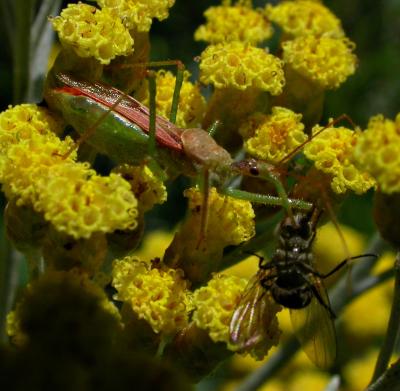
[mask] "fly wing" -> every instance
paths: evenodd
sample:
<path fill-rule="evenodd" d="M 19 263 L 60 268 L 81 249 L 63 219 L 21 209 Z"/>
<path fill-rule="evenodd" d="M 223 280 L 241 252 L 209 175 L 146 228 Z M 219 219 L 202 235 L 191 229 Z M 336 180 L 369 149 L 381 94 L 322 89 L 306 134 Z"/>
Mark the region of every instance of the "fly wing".
<path fill-rule="evenodd" d="M 314 286 L 315 293 L 309 305 L 302 309 L 291 309 L 290 311 L 293 328 L 296 335 L 309 359 L 317 366 L 322 369 L 329 369 L 334 363 L 336 356 L 336 335 L 334 325 L 334 320 L 333 315 L 326 308 L 330 308 L 329 299 L 325 289 L 321 281 L 317 281 Z M 322 305 L 318 299 L 317 293 L 326 306 Z"/>
<path fill-rule="evenodd" d="M 275 315 L 282 308 L 274 302 L 269 292 L 261 285 L 260 280 L 265 277 L 266 271 L 259 271 L 249 282 L 232 317 L 230 325 L 230 335 L 231 343 L 236 347 L 238 351 L 244 351 L 254 349 L 259 349 L 261 353 L 266 347 L 271 347 L 271 342 L 279 331 Z"/>

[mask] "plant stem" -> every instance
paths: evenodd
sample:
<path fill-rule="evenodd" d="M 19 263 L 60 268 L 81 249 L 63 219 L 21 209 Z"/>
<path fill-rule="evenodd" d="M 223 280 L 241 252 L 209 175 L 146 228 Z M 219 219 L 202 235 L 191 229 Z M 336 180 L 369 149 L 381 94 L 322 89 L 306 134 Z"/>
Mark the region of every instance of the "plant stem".
<path fill-rule="evenodd" d="M 369 385 L 366 391 L 384 391 L 391 390 L 395 391 L 400 389 L 400 385 L 399 381 L 400 377 L 400 360 L 395 363 L 388 369 L 373 383 Z"/>
<path fill-rule="evenodd" d="M 390 317 L 387 330 L 384 341 L 379 354 L 376 364 L 374 373 L 371 382 L 374 383 L 384 372 L 387 368 L 395 345 L 396 339 L 400 329 L 400 252 L 397 252 L 394 268 L 395 277 L 394 286 L 394 293 Z"/>

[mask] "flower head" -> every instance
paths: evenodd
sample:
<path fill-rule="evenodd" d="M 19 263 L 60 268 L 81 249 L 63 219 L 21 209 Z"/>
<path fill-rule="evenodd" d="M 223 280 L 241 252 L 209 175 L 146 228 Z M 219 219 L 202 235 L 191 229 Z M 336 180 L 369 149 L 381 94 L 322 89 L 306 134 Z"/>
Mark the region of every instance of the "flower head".
<path fill-rule="evenodd" d="M 236 41 L 256 45 L 269 38 L 272 34 L 273 30 L 269 22 L 261 12 L 242 2 L 239 2 L 234 5 L 226 4 L 219 6 L 214 6 L 207 9 L 204 14 L 207 21 L 206 24 L 200 26 L 195 33 L 195 40 L 202 40 L 214 44 L 225 42 Z"/>
<path fill-rule="evenodd" d="M 112 14 L 120 18 L 125 26 L 129 29 L 135 29 L 140 32 L 148 32 L 151 26 L 153 17 L 161 21 L 165 19 L 169 16 L 169 10 L 174 4 L 176 0 L 96 0 L 99 5 L 105 9 L 111 10 Z"/>
<path fill-rule="evenodd" d="M 142 262 L 136 258 L 132 257 L 126 257 L 119 260 L 115 260 L 113 264 L 113 286 L 117 289 L 116 299 L 128 303 L 139 318 L 147 321 L 151 326 L 154 332 L 169 335 L 173 334 L 188 324 L 188 314 L 191 307 L 191 301 L 186 280 L 184 279 L 182 270 L 176 269 L 172 269 L 158 263 Z"/>
<path fill-rule="evenodd" d="M 232 87 L 240 90 L 244 90 L 250 87 L 254 87 L 264 91 L 268 91 L 273 95 L 279 95 L 282 91 L 283 87 L 285 83 L 283 69 L 283 62 L 278 58 L 268 53 L 264 50 L 239 42 L 228 42 L 230 43 L 212 45 L 208 46 L 201 55 L 200 72 L 201 70 L 200 81 L 205 84 L 213 84 L 215 88 L 221 88 Z"/>
<path fill-rule="evenodd" d="M 117 309 L 107 298 L 104 292 L 84 275 L 72 272 L 58 272 L 52 271 L 45 274 L 28 286 L 21 299 L 17 304 L 16 309 L 8 319 L 8 334 L 18 343 L 32 343 L 39 344 L 44 349 L 68 352 L 73 345 L 75 349 L 84 349 L 90 346 L 90 350 L 94 354 L 104 347 L 111 347 L 113 338 L 119 330 L 120 315 Z"/>
<path fill-rule="evenodd" d="M 359 167 L 369 173 L 375 178 L 380 189 L 384 193 L 390 194 L 400 192 L 400 114 L 398 114 L 394 121 L 385 118 L 381 115 L 374 116 L 370 120 L 367 129 L 359 136 L 354 152 L 354 157 Z"/>
<path fill-rule="evenodd" d="M 132 52 L 133 40 L 128 31 L 124 26 L 119 18 L 116 18 L 108 8 L 101 10 L 87 4 L 80 3 L 76 4 L 68 4 L 68 7 L 62 11 L 60 16 L 51 19 L 53 27 L 57 32 L 62 44 L 73 49 L 79 57 L 94 57 L 102 64 L 109 64 L 111 60 L 117 56 L 130 54 Z"/>
<path fill-rule="evenodd" d="M 374 180 L 365 172 L 358 170 L 353 161 L 352 156 L 357 139 L 360 135 L 360 131 L 355 131 L 342 127 L 335 128 L 329 127 L 313 138 L 304 148 L 304 153 L 306 157 L 314 162 L 316 168 L 331 177 L 331 186 L 333 191 L 338 194 L 345 193 L 348 189 L 353 191 L 358 194 L 364 193 L 369 189 L 374 186 Z M 323 128 L 317 125 L 313 129 L 314 134 Z"/>
<path fill-rule="evenodd" d="M 150 210 L 156 204 L 161 204 L 165 202 L 167 198 L 166 188 L 162 181 L 146 166 L 135 166 L 124 165 L 116 168 L 114 172 L 120 175 L 130 183 L 132 191 L 138 201 L 138 205 L 141 211 L 144 212 Z"/>
<path fill-rule="evenodd" d="M 354 48 L 355 44 L 346 38 L 337 39 L 328 37 L 317 37 L 309 35 L 297 38 L 293 40 L 287 41 L 282 44 L 283 50 L 283 59 L 288 64 L 297 72 L 304 77 L 312 81 L 322 88 L 327 89 L 333 89 L 338 87 L 351 75 L 355 72 L 357 62 L 357 58 L 352 52 Z"/>
<path fill-rule="evenodd" d="M 340 20 L 327 8 L 322 4 L 318 2 L 307 0 L 297 0 L 295 1 L 284 1 L 275 6 L 268 4 L 265 10 L 266 14 L 271 21 L 279 25 L 285 33 L 292 37 L 311 35 L 318 37 L 323 36 L 335 38 L 342 38 L 344 35 Z"/>
<path fill-rule="evenodd" d="M 211 188 L 209 196 L 208 213 L 208 221 L 206 233 L 207 247 L 211 249 L 216 247 L 221 249 L 229 245 L 237 245 L 250 239 L 255 233 L 254 219 L 255 215 L 250 202 L 219 194 L 215 188 Z M 191 212 L 187 225 L 193 228 L 188 229 L 192 234 L 192 241 L 197 242 L 198 238 L 192 233 L 198 231 L 199 224 L 201 219 L 201 210 L 203 206 L 203 196 L 202 192 L 194 188 L 190 188 L 184 192 L 185 196 L 189 198 L 189 209 Z"/>
<path fill-rule="evenodd" d="M 246 138 L 245 143 L 245 150 L 253 156 L 267 161 L 273 163 L 277 163 L 298 146 L 307 140 L 307 136 L 304 132 L 304 126 L 301 122 L 301 114 L 296 114 L 291 110 L 281 107 L 273 107 L 271 115 L 265 115 L 260 113 L 256 113 L 249 117 L 247 121 L 240 127 L 241 134 Z"/>
<path fill-rule="evenodd" d="M 241 295 L 247 283 L 246 279 L 231 276 L 216 274 L 208 283 L 207 285 L 196 290 L 193 295 L 193 304 L 195 309 L 193 315 L 193 320 L 198 327 L 207 331 L 209 335 L 214 342 L 225 342 L 229 347 L 230 337 L 229 329 L 231 319 L 234 311 L 240 301 Z"/>
<path fill-rule="evenodd" d="M 199 87 L 188 80 L 190 76 L 189 72 L 185 72 L 184 76 L 184 80 L 180 91 L 178 109 L 176 121 L 177 126 L 183 128 L 191 128 L 199 125 L 204 115 L 206 104 L 204 97 L 201 95 Z M 176 77 L 169 71 L 161 70 L 157 72 L 156 81 L 157 85 L 156 106 L 156 111 L 158 115 L 169 118 L 174 90 L 176 81 Z M 148 83 L 145 82 L 135 97 L 148 107 L 150 102 Z"/>
<path fill-rule="evenodd" d="M 32 205 L 37 212 L 43 213 L 46 220 L 51 222 L 59 231 L 67 233 L 75 238 L 87 238 L 94 232 L 111 232 L 117 229 L 132 229 L 136 226 L 137 208 L 137 201 L 131 190 L 129 183 L 120 176 L 115 174 L 104 177 L 98 176 L 94 170 L 90 169 L 87 163 L 75 162 L 76 156 L 75 152 L 64 158 L 74 147 L 72 139 L 68 137 L 63 141 L 50 131 L 46 132 L 41 130 L 37 132 L 30 129 L 30 117 L 24 119 L 29 130 L 29 138 L 26 133 L 20 141 L 14 144 L 13 137 L 7 147 L 3 143 L 3 147 L 7 150 L 1 161 L 0 172 L 0 180 L 3 185 L 3 189 L 9 199 L 15 199 L 18 205 Z M 16 127 L 24 128 L 23 122 L 19 119 Z M 14 109 L 18 112 L 18 107 Z"/>

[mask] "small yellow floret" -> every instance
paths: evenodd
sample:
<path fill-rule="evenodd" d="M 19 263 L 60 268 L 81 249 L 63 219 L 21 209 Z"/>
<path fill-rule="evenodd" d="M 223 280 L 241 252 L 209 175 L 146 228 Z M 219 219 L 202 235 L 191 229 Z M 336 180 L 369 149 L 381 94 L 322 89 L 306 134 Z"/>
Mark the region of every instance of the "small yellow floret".
<path fill-rule="evenodd" d="M 239 303 L 243 291 L 247 283 L 246 279 L 230 276 L 217 274 L 209 281 L 207 285 L 196 290 L 193 295 L 193 304 L 195 308 L 193 315 L 193 320 L 198 327 L 207 331 L 211 338 L 215 342 L 226 342 L 229 347 L 230 337 L 229 329 L 231 319 L 234 311 Z"/>
<path fill-rule="evenodd" d="M 370 120 L 367 129 L 359 136 L 354 153 L 354 158 L 359 166 L 373 176 L 376 180 L 381 191 L 388 194 L 400 192 L 400 113 L 396 116 L 395 121 L 386 119 L 381 115 L 374 116 Z"/>
<path fill-rule="evenodd" d="M 62 44 L 74 50 L 79 57 L 93 57 L 103 64 L 109 64 L 111 60 L 117 56 L 131 54 L 133 46 L 133 40 L 128 31 L 124 26 L 119 18 L 114 15 L 107 7 L 101 10 L 86 4 L 79 3 L 77 4 L 68 4 L 68 7 L 62 11 L 60 16 L 51 19 L 54 28 L 57 32 Z"/>
<path fill-rule="evenodd" d="M 238 3 L 233 6 L 229 5 L 214 6 L 207 9 L 204 14 L 207 21 L 206 24 L 200 26 L 195 33 L 195 40 L 202 40 L 213 44 L 225 42 L 236 41 L 256 45 L 269 38 L 273 32 L 271 25 L 261 12 L 245 5 Z"/>
<path fill-rule="evenodd" d="M 248 201 L 236 199 L 232 197 L 221 195 L 217 192 L 215 188 L 211 188 L 210 191 L 208 205 L 208 221 L 206 235 L 208 245 L 214 245 L 222 248 L 228 245 L 237 245 L 250 239 L 255 233 L 254 212 L 250 202 Z M 198 229 L 201 217 L 201 210 L 203 202 L 203 193 L 199 190 L 195 188 L 185 190 L 184 195 L 189 198 L 189 208 L 192 213 L 190 217 L 193 227 Z M 193 241 L 199 240 L 193 234 Z"/>
<path fill-rule="evenodd" d="M 125 26 L 129 29 L 135 29 L 140 32 L 148 32 L 151 26 L 153 17 L 161 21 L 165 19 L 169 16 L 169 10 L 174 4 L 176 0 L 96 0 L 100 6 L 111 10 L 114 15 L 120 18 Z"/>
<path fill-rule="evenodd" d="M 199 125 L 204 115 L 206 107 L 206 102 L 200 91 L 199 87 L 188 80 L 190 76 L 189 72 L 185 72 L 184 76 L 184 80 L 180 91 L 178 108 L 176 120 L 177 126 L 183 128 L 191 128 Z M 169 71 L 162 70 L 157 73 L 156 81 L 157 85 L 156 106 L 156 113 L 168 119 L 170 115 L 172 100 L 176 81 L 176 77 Z M 143 83 L 142 87 L 136 96 L 137 99 L 148 107 L 150 102 L 148 83 Z"/>
<path fill-rule="evenodd" d="M 118 292 L 114 298 L 129 303 L 133 311 L 137 314 L 139 318 L 146 320 L 151 326 L 154 332 L 169 335 L 173 334 L 184 327 L 188 325 L 188 314 L 191 309 L 191 297 L 187 285 L 187 281 L 184 279 L 182 270 L 169 268 L 164 265 L 158 264 L 152 264 L 148 262 L 142 262 L 134 257 L 126 257 L 119 260 L 115 260 L 113 264 L 113 285 Z"/>
<path fill-rule="evenodd" d="M 319 38 L 312 36 L 303 36 L 290 41 L 287 41 L 282 44 L 284 61 L 300 74 L 325 89 L 333 89 L 338 87 L 351 75 L 355 72 L 357 62 L 357 58 L 352 52 L 356 45 L 346 38 L 339 39 L 324 37 Z"/>
<path fill-rule="evenodd" d="M 353 131 L 343 127 L 333 128 L 326 129 L 321 133 L 315 137 L 305 146 L 304 151 L 305 156 L 314 162 L 317 169 L 331 176 L 332 180 L 331 185 L 333 191 L 338 194 L 344 193 L 349 189 L 358 194 L 362 194 L 375 185 L 375 182 L 370 175 L 357 169 L 352 158 L 354 148 L 360 135 L 360 131 Z M 314 134 L 323 128 L 317 125 L 313 129 Z"/>
<path fill-rule="evenodd" d="M 304 0 L 298 0 L 296 1 L 285 1 L 275 6 L 268 4 L 265 11 L 269 19 L 277 24 L 282 28 L 284 32 L 292 37 L 296 37 L 306 35 L 313 35 L 317 37 L 324 36 L 335 38 L 342 38 L 344 34 L 340 21 L 331 11 L 322 4 L 314 1 Z"/>
<path fill-rule="evenodd" d="M 215 88 L 221 88 L 232 87 L 240 90 L 244 90 L 250 87 L 254 87 L 271 93 L 271 95 L 279 95 L 282 91 L 285 82 L 283 68 L 283 62 L 278 58 L 268 53 L 263 49 L 258 48 L 238 42 L 229 42 L 231 43 L 212 45 L 208 46 L 201 55 L 200 72 L 201 70 L 200 81 L 205 84 L 213 84 Z"/>
<path fill-rule="evenodd" d="M 23 104 L 12 107 L 11 105 L 6 111 L 0 113 L 0 180 L 2 182 L 3 170 L 9 148 L 20 141 L 28 139 L 38 134 L 47 135 L 51 138 L 51 133 L 61 134 L 64 126 L 63 121 L 50 113 L 47 109 L 31 104 Z"/>
<path fill-rule="evenodd" d="M 166 188 L 162 181 L 146 166 L 135 166 L 124 165 L 116 168 L 114 171 L 119 174 L 130 183 L 132 191 L 138 201 L 141 212 L 145 212 L 153 208 L 154 204 L 161 204 L 165 202 L 167 198 Z"/>
<path fill-rule="evenodd" d="M 256 113 L 249 117 L 247 121 L 242 125 L 239 131 L 246 138 L 245 145 L 246 151 L 255 157 L 266 160 L 272 163 L 277 163 L 280 161 L 298 146 L 307 140 L 307 136 L 304 132 L 304 126 L 301 122 L 302 115 L 282 107 L 273 107 L 271 115 L 265 115 L 261 113 Z"/>

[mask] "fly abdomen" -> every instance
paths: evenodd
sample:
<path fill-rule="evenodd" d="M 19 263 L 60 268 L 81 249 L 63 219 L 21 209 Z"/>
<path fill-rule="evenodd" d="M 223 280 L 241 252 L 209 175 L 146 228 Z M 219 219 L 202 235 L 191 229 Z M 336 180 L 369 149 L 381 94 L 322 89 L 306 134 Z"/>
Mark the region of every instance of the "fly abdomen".
<path fill-rule="evenodd" d="M 305 284 L 299 287 L 295 288 L 284 288 L 278 285 L 278 280 L 271 287 L 271 293 L 275 301 L 279 304 L 287 308 L 292 309 L 301 309 L 306 307 L 310 304 L 313 294 L 310 288 Z"/>

